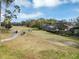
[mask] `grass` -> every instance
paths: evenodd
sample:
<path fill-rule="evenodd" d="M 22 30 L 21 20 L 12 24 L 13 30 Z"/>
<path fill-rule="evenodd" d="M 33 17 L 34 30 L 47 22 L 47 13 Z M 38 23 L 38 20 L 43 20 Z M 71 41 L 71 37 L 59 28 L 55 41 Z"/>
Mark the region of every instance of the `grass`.
<path fill-rule="evenodd" d="M 4 32 L 1 32 L 0 33 L 0 40 L 3 39 L 5 39 L 11 36 L 11 33 L 9 31 L 8 33 L 7 30 L 1 30 Z M 18 26 L 19 27 L 12 26 L 14 27 L 10 29 L 13 30 L 15 30 L 24 31 L 28 29 L 31 29 L 29 28 Z M 5 32 L 3 31 L 5 31 L 7 32 Z"/>
<path fill-rule="evenodd" d="M 75 50 L 75 54 L 73 51 L 67 51 L 69 50 L 64 51 L 60 51 L 50 50 L 46 50 L 39 52 L 41 56 L 40 55 L 41 59 L 53 59 L 51 58 L 56 59 L 79 59 L 79 52 L 78 54 Z"/>
<path fill-rule="evenodd" d="M 22 56 L 24 56 L 21 52 L 16 50 L 17 51 L 14 51 L 9 48 L 5 46 L 0 46 L 0 59 L 23 59 L 24 57 Z"/>
<path fill-rule="evenodd" d="M 31 28 L 27 28 L 24 26 L 12 26 L 14 27 L 10 29 L 13 30 L 25 31 L 29 29 L 33 29 Z"/>
<path fill-rule="evenodd" d="M 0 45 L 0 59 L 79 59 L 79 49 L 77 48 L 66 46 L 55 45 L 48 43 L 49 42 L 45 40 L 50 40 L 54 41 L 52 40 L 57 41 L 70 41 L 79 42 L 79 40 L 74 40 L 74 37 L 73 39 L 68 37 L 65 37 L 61 36 L 46 32 L 47 31 L 38 30 L 34 30 L 30 33 L 26 33 L 25 35 L 17 37 L 16 39 L 9 42 L 5 42 L 1 47 Z M 30 29 L 32 28 L 20 27 L 13 27 L 12 29 L 23 31 L 28 30 L 26 29 Z"/>
<path fill-rule="evenodd" d="M 8 31 L 10 30 L 3 29 L 5 28 L 0 27 L 0 40 L 3 39 L 9 38 L 8 37 L 12 34 Z"/>
<path fill-rule="evenodd" d="M 11 34 L 12 33 L 1 33 L 0 31 L 0 40 L 8 38 Z"/>

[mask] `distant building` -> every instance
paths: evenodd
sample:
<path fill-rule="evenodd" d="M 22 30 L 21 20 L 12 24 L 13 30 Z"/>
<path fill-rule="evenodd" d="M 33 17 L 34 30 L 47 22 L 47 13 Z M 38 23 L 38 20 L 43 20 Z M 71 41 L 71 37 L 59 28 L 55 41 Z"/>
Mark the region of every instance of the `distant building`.
<path fill-rule="evenodd" d="M 73 34 L 74 35 L 78 35 L 79 37 L 79 27 L 74 27 L 70 28 L 70 30 Z"/>
<path fill-rule="evenodd" d="M 55 25 L 51 25 L 46 24 L 42 25 L 41 29 L 42 27 L 43 30 L 50 31 L 59 31 L 59 30 Z"/>
<path fill-rule="evenodd" d="M 68 31 L 72 32 L 73 35 L 78 35 L 79 37 L 79 27 L 77 27 L 69 23 L 68 24 L 64 24 L 66 27 L 63 31 L 67 32 Z M 41 26 L 42 29 L 47 31 L 54 32 L 61 32 L 61 31 L 57 26 L 56 24 L 54 25 L 45 24 Z"/>

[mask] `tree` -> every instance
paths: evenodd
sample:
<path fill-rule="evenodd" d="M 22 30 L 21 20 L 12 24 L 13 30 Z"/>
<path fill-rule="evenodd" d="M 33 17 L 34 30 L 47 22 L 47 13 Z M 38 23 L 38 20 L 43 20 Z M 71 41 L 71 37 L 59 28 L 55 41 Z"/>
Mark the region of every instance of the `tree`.
<path fill-rule="evenodd" d="M 76 26 L 78 26 L 79 28 L 79 17 L 77 17 L 76 20 Z"/>
<path fill-rule="evenodd" d="M 12 18 L 17 18 L 16 12 L 17 14 L 17 12 L 20 13 L 20 7 L 18 5 L 14 5 L 14 10 L 12 12 L 9 8 L 10 5 L 12 5 L 10 4 L 16 0 L 2 0 L 3 3 L 6 4 L 5 13 L 4 18 L 5 16 L 4 23 L 5 24 L 4 27 L 7 28 L 9 29 L 11 26 L 11 22 Z M 9 27 L 9 28 L 8 28 L 8 27 Z"/>
<path fill-rule="evenodd" d="M 0 1 L 0 27 L 1 25 L 1 0 Z"/>
<path fill-rule="evenodd" d="M 24 21 L 22 21 L 21 24 L 22 26 L 26 26 L 26 22 Z"/>
<path fill-rule="evenodd" d="M 10 10 L 6 10 L 5 19 L 4 18 L 5 28 L 6 28 L 10 29 L 11 27 L 11 22 L 12 18 L 15 18 L 16 20 L 17 17 L 15 13 L 18 12 L 20 12 L 20 8 L 16 5 L 14 11 L 12 13 Z"/>
<path fill-rule="evenodd" d="M 11 3 L 15 1 L 16 0 L 1 0 L 1 2 L 3 2 L 6 6 L 6 8 L 10 6 Z"/>
<path fill-rule="evenodd" d="M 60 20 L 62 21 L 58 21 L 56 24 L 56 26 L 59 30 L 63 30 L 67 28 L 66 23 L 67 25 L 67 22 L 63 20 Z"/>

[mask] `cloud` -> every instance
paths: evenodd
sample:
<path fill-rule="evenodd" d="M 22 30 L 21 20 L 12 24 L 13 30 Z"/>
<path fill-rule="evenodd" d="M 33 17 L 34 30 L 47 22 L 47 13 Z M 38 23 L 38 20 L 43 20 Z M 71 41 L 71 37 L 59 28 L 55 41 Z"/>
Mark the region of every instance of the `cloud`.
<path fill-rule="evenodd" d="M 4 16 L 3 16 L 5 13 L 3 9 L 1 9 L 1 21 L 5 20 L 4 19 Z"/>
<path fill-rule="evenodd" d="M 33 0 L 33 5 L 35 8 L 44 7 L 54 7 L 62 3 L 58 0 Z"/>
<path fill-rule="evenodd" d="M 15 0 L 14 4 L 15 3 L 17 5 L 27 7 L 32 7 L 36 8 L 45 7 L 54 7 L 58 6 L 62 4 L 73 3 L 79 3 L 79 0 L 32 0 L 32 2 L 29 0 Z"/>
<path fill-rule="evenodd" d="M 75 3 L 79 3 L 79 0 L 70 0 L 70 2 Z"/>
<path fill-rule="evenodd" d="M 34 8 L 47 7 L 54 7 L 58 6 L 62 4 L 73 3 L 79 3 L 79 0 L 33 0 L 33 4 Z"/>
<path fill-rule="evenodd" d="M 15 0 L 15 2 L 13 2 L 17 5 L 27 7 L 31 7 L 32 5 L 32 3 L 27 0 Z"/>
<path fill-rule="evenodd" d="M 43 16 L 43 13 L 39 12 L 35 12 L 37 13 L 26 14 L 28 13 L 22 13 L 18 14 L 18 18 L 25 19 L 30 19 L 38 17 Z"/>
<path fill-rule="evenodd" d="M 79 8 L 75 9 L 74 10 L 74 11 L 79 13 Z"/>

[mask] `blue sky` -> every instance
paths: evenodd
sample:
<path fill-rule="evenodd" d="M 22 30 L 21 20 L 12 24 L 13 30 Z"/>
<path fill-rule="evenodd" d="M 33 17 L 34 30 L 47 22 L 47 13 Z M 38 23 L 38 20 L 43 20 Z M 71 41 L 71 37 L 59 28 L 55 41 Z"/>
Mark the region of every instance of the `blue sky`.
<path fill-rule="evenodd" d="M 14 4 L 19 5 L 21 8 L 21 13 L 20 13 L 16 16 L 18 16 L 17 20 L 14 19 L 13 21 L 22 21 L 28 19 L 44 18 L 54 18 L 59 20 L 62 19 L 69 19 L 74 18 L 78 16 L 79 16 L 79 0 L 15 0 Z M 2 10 L 2 15 L 4 13 Z"/>

